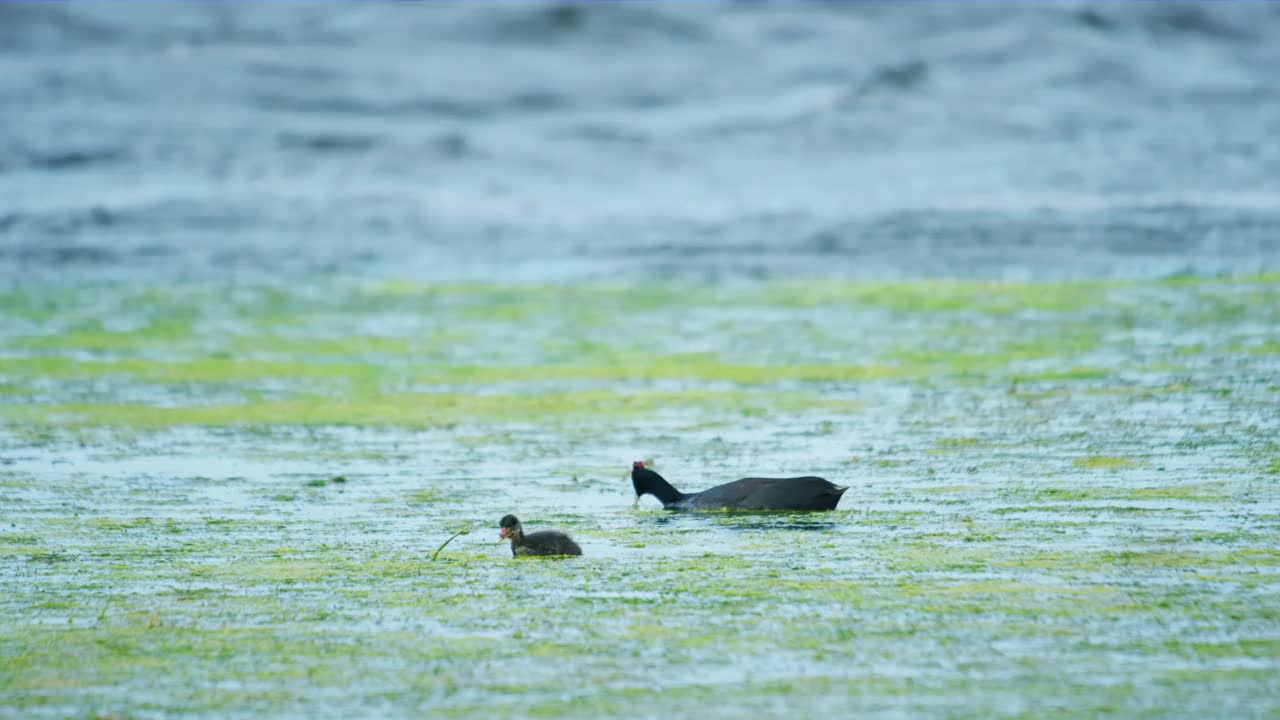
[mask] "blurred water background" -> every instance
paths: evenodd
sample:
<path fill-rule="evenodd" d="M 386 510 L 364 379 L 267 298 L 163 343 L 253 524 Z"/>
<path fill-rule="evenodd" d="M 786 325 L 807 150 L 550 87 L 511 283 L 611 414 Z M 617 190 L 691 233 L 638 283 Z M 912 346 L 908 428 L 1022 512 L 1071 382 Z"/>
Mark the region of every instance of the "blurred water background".
<path fill-rule="evenodd" d="M 822 275 L 891 278 L 937 275 L 991 278 L 1138 277 L 1259 271 L 1280 265 L 1280 4 L 1260 2 L 574 3 L 25 3 L 3 2 L 0 19 L 0 277 L 13 281 L 270 275 L 301 279 L 313 274 L 395 275 L 426 279 L 575 280 L 678 275 L 696 279 Z"/>

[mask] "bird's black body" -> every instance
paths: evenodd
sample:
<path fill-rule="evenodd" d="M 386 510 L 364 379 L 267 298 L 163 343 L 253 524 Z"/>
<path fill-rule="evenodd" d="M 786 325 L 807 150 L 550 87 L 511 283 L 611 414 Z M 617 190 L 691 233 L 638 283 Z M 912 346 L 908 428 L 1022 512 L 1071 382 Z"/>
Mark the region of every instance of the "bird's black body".
<path fill-rule="evenodd" d="M 514 515 L 505 515 L 500 522 L 500 540 L 510 539 L 513 557 L 530 556 L 580 556 L 582 552 L 579 546 L 566 534 L 556 531 L 542 531 L 531 533 L 526 535 L 519 520 Z"/>
<path fill-rule="evenodd" d="M 811 511 L 834 510 L 847 487 L 837 486 L 822 478 L 814 476 L 787 478 L 746 478 L 716 486 L 698 493 L 681 493 L 657 473 L 644 467 L 642 462 L 638 461 L 633 465 L 632 479 L 637 498 L 650 493 L 662 503 L 665 509 L 676 510 Z"/>

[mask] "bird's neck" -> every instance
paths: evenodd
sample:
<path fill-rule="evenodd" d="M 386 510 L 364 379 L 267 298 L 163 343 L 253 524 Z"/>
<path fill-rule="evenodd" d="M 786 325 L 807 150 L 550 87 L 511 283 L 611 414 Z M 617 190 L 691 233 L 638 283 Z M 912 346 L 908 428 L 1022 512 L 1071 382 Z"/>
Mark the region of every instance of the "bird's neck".
<path fill-rule="evenodd" d="M 665 506 L 681 501 L 685 496 L 677 490 L 658 473 L 653 472 L 650 477 L 651 481 L 647 489 L 652 494 Z"/>

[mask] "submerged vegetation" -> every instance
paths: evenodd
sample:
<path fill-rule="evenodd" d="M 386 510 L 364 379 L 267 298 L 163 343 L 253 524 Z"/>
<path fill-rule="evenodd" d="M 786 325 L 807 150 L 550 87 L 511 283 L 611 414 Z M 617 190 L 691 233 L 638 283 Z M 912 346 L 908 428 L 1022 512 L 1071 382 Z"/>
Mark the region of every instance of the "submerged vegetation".
<path fill-rule="evenodd" d="M 1280 275 L 1139 282 L 992 283 L 959 281 L 758 283 L 697 286 L 424 284 L 331 278 L 300 289 L 242 285 L 14 286 L 0 293 L 0 656 L 0 715 L 126 717 L 156 714 L 596 717 L 613 714 L 723 717 L 874 713 L 963 716 L 1141 715 L 1272 716 L 1280 707 L 1273 665 L 1280 648 L 1280 414 Z M 813 515 L 669 515 L 648 504 L 631 510 L 630 462 L 641 457 L 693 491 L 746 474 L 819 474 L 852 486 L 836 512 Z M 497 541 L 497 519 L 506 513 L 572 533 L 585 556 L 562 562 L 514 562 Z"/>
<path fill-rule="evenodd" d="M 0 418 L 27 426 L 76 424 L 138 426 L 266 424 L 376 424 L 418 427 L 463 422 L 630 415 L 675 408 L 762 411 L 774 406 L 854 411 L 852 389 L 877 381 L 1006 383 L 1013 392 L 1044 392 L 1037 386 L 1077 382 L 1090 391 L 1145 388 L 1152 393 L 1182 388 L 1208 364 L 1230 361 L 1261 369 L 1275 366 L 1267 345 L 1280 313 L 1280 283 L 1269 275 L 1228 279 L 1158 283 L 1072 282 L 1039 285 L 949 281 L 771 284 L 741 288 L 564 287 L 332 282 L 324 291 L 290 292 L 268 287 L 180 286 L 134 290 L 124 287 L 11 289 L 0 296 L 6 317 L 0 379 L 10 400 Z"/>

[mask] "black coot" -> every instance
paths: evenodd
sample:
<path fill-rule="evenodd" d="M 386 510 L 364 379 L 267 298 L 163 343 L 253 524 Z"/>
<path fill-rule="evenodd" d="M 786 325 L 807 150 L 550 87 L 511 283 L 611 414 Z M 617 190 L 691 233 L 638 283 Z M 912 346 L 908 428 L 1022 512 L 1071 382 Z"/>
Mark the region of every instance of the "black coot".
<path fill-rule="evenodd" d="M 834 509 L 847 487 L 837 486 L 823 478 L 812 476 L 789 478 L 746 478 L 720 485 L 701 492 L 687 494 L 679 492 L 659 474 L 646 468 L 641 460 L 633 463 L 632 478 L 637 500 L 645 494 L 653 494 L 667 510 L 717 510 L 721 509 L 763 511 L 822 511 Z"/>
<path fill-rule="evenodd" d="M 578 556 L 582 554 L 580 547 L 566 534 L 556 531 L 540 531 L 526 535 L 519 520 L 513 515 L 508 514 L 500 520 L 500 541 L 510 539 L 513 556 Z"/>

